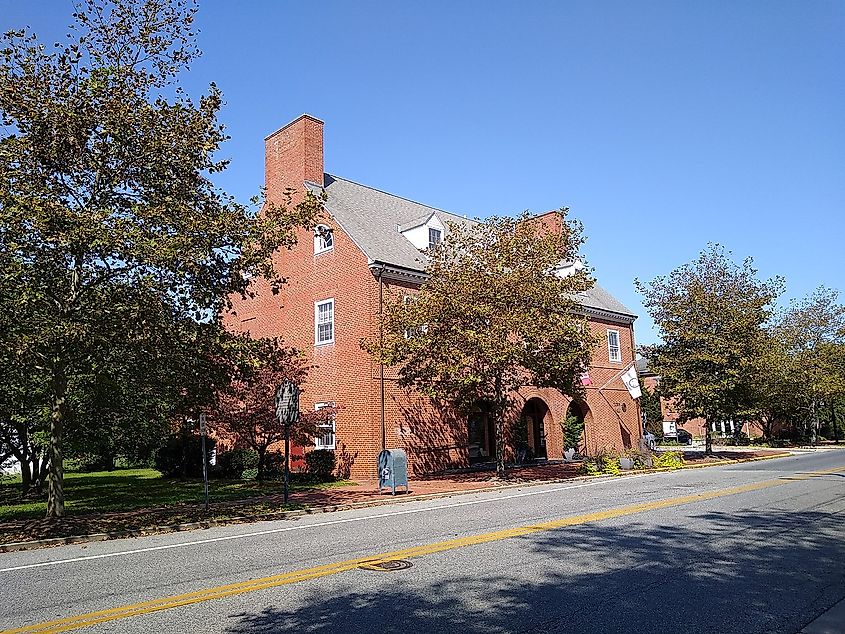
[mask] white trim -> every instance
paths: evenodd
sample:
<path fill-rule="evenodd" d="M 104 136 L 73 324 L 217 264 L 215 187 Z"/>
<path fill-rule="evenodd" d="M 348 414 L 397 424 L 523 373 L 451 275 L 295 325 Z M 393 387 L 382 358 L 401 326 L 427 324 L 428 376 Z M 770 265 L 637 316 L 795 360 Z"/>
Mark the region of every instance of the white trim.
<path fill-rule="evenodd" d="M 314 247 L 314 253 L 315 255 L 333 250 L 333 230 L 325 224 L 320 224 L 315 226 L 314 231 L 314 237 L 313 241 Z M 322 229 L 324 234 L 327 234 L 330 238 L 330 244 L 327 245 L 324 236 L 317 231 Z"/>
<path fill-rule="evenodd" d="M 588 317 L 592 316 L 598 319 L 618 323 L 621 325 L 631 325 L 637 318 L 636 316 L 613 312 L 585 306 L 579 305 L 573 312 L 577 314 L 581 314 Z"/>
<path fill-rule="evenodd" d="M 320 346 L 334 343 L 335 339 L 335 305 L 334 298 L 326 298 L 328 299 L 319 300 L 314 302 L 314 346 Z M 320 341 L 319 336 L 319 307 L 327 304 L 331 304 L 331 339 Z"/>
<path fill-rule="evenodd" d="M 330 423 L 318 424 L 317 429 L 326 429 L 330 428 L 330 431 L 332 440 L 331 444 L 324 444 L 320 441 L 326 436 L 325 432 L 322 436 L 315 436 L 314 441 L 314 447 L 317 449 L 323 449 L 334 450 L 336 447 L 336 422 L 335 417 L 332 417 Z M 334 402 L 319 402 L 315 404 L 315 411 L 318 411 L 323 408 L 328 407 L 334 407 Z"/>
<path fill-rule="evenodd" d="M 607 329 L 606 334 L 608 349 L 608 360 L 612 363 L 622 363 L 621 340 L 619 330 L 611 329 Z M 616 351 L 617 355 L 614 359 L 613 350 L 611 343 L 611 333 L 615 334 L 616 338 Z"/>

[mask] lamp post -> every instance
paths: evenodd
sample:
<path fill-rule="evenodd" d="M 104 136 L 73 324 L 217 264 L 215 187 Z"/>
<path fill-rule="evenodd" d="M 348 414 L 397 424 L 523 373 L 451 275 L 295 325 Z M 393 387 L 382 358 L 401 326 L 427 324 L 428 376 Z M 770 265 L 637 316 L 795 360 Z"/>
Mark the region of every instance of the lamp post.
<path fill-rule="evenodd" d="M 297 384 L 287 380 L 284 383 L 278 386 L 275 399 L 276 407 L 276 415 L 278 420 L 284 427 L 285 458 L 284 473 L 284 504 L 287 505 L 289 494 L 289 461 L 290 439 L 290 425 L 298 421 L 299 417 L 299 400 L 300 390 Z"/>

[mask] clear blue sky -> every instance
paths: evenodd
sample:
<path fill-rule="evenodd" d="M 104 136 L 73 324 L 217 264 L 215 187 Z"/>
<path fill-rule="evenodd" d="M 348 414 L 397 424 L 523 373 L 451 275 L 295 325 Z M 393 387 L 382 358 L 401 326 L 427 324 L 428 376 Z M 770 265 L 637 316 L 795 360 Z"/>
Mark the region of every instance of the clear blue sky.
<path fill-rule="evenodd" d="M 725 244 L 738 258 L 753 256 L 762 276 L 784 275 L 788 298 L 802 296 L 821 283 L 845 291 L 842 268 L 845 234 L 845 6 L 842 0 L 663 2 L 481 2 L 234 2 L 205 0 L 199 14 L 201 57 L 184 81 L 194 95 L 213 79 L 222 89 L 227 101 L 222 117 L 232 138 L 225 151 L 233 163 L 219 184 L 245 200 L 263 184 L 263 136 L 305 111 L 325 120 L 326 171 L 471 217 L 547 210 L 566 205 L 584 222 L 589 240 L 585 253 L 602 284 L 638 314 L 638 342 L 652 343 L 656 336 L 631 282 L 635 276 L 648 280 L 694 258 L 709 240 Z M 60 39 L 69 20 L 70 0 L 0 0 L 0 29 L 28 25 L 48 40 Z"/>

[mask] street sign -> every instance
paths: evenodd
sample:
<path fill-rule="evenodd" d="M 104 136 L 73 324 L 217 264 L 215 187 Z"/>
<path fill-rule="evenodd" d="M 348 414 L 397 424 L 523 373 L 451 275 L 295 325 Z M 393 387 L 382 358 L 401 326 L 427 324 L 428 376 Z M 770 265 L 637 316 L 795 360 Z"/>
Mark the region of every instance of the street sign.
<path fill-rule="evenodd" d="M 275 399 L 276 405 L 276 415 L 278 420 L 284 427 L 285 460 L 284 471 L 284 504 L 288 504 L 289 490 L 289 464 L 290 442 L 290 425 L 297 422 L 299 418 L 299 402 L 300 388 L 294 383 L 290 381 L 286 381 L 278 386 Z"/>

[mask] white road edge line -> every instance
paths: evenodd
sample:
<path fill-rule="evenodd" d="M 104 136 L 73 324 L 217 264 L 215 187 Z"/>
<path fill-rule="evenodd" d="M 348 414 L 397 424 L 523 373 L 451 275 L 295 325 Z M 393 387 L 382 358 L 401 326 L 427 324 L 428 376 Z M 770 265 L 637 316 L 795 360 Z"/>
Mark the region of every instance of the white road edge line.
<path fill-rule="evenodd" d="M 545 494 L 603 484 L 616 480 L 608 479 L 582 483 L 577 485 L 567 485 L 506 495 L 488 499 L 462 501 L 422 508 L 406 509 L 351 518 L 338 519 L 251 532 L 156 546 L 71 558 L 47 561 L 4 568 L 0 568 L 1 573 L 86 561 L 138 554 L 225 541 L 229 541 L 333 525 L 404 515 L 435 511 L 443 509 L 498 502 L 506 500 Z M 630 474 L 625 478 L 635 478 L 653 476 L 653 473 Z"/>

